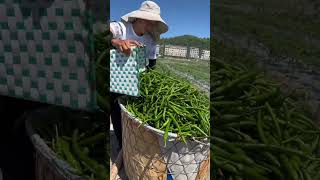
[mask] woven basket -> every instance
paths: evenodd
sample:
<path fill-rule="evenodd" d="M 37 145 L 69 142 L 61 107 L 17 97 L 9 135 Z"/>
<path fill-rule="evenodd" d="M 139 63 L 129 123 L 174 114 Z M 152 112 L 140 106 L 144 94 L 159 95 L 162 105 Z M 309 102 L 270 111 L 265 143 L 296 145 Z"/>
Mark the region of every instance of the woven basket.
<path fill-rule="evenodd" d="M 147 125 L 142 124 L 142 122 L 129 113 L 123 105 L 124 99 L 119 99 L 119 103 L 121 108 L 122 120 L 122 132 L 123 154 L 123 162 L 127 176 L 130 180 L 143 179 L 161 179 L 165 180 L 166 179 L 183 180 L 206 179 L 210 170 L 209 166 L 210 166 L 209 158 L 210 154 L 210 143 L 208 139 L 204 139 L 200 141 L 192 139 L 187 140 L 187 144 L 177 139 L 177 134 L 170 133 L 165 147 L 164 136 L 164 132 Z"/>
<path fill-rule="evenodd" d="M 55 113 L 59 113 L 53 108 L 47 108 L 41 109 L 35 111 L 30 114 L 25 114 L 25 124 L 27 133 L 32 143 L 35 150 L 35 170 L 36 180 L 88 180 L 87 178 L 81 177 L 76 175 L 72 173 L 74 171 L 72 167 L 65 161 L 59 159 L 56 155 L 47 145 L 41 137 L 36 133 L 33 125 L 33 121 L 42 119 L 43 120 L 50 121 L 50 117 Z"/>
<path fill-rule="evenodd" d="M 93 51 L 94 46 L 92 28 L 92 11 L 91 1 L 86 0 L 0 0 L 0 20 L 1 24 L 0 33 L 1 44 L 0 53 L 0 82 L 1 86 L 0 91 L 1 95 L 7 96 L 44 103 L 58 105 L 83 110 L 88 110 L 92 111 L 98 109 L 96 101 L 95 62 L 93 58 Z M 14 79 L 16 83 L 10 83 Z"/>

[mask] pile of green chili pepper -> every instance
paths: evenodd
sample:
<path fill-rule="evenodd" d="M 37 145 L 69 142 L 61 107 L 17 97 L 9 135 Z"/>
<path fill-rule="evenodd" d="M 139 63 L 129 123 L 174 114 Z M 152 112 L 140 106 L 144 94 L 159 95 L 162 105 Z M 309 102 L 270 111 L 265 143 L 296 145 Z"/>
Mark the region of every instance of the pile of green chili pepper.
<path fill-rule="evenodd" d="M 141 73 L 140 87 L 141 97 L 137 98 L 129 98 L 126 104 L 126 109 L 144 123 L 153 127 L 165 131 L 164 138 L 166 142 L 169 132 L 173 133 L 177 133 L 180 138 L 184 141 L 189 137 L 209 137 L 210 126 L 209 117 L 210 119 L 209 109 L 209 98 L 204 94 L 187 82 L 170 77 L 154 70 L 151 70 Z"/>
<path fill-rule="evenodd" d="M 92 180 L 109 179 L 109 171 L 107 153 L 109 150 L 106 145 L 108 140 L 106 133 L 105 119 L 101 119 L 85 113 L 78 113 L 63 111 L 61 111 L 59 116 L 48 119 L 46 123 L 41 122 L 36 124 L 35 127 L 36 131 L 40 134 L 40 136 L 46 143 L 56 154 L 61 159 L 68 163 L 73 170 L 70 173 Z"/>
<path fill-rule="evenodd" d="M 214 121 L 211 124 L 211 167 L 214 168 L 213 179 L 258 180 L 278 179 L 281 180 L 315 180 L 320 179 L 320 158 L 319 154 L 320 146 L 320 130 L 316 123 L 314 123 L 308 112 L 303 111 L 292 97 L 292 94 L 287 95 L 280 91 L 280 85 L 266 79 L 262 74 L 241 65 L 232 65 L 215 59 L 211 68 L 211 117 Z"/>

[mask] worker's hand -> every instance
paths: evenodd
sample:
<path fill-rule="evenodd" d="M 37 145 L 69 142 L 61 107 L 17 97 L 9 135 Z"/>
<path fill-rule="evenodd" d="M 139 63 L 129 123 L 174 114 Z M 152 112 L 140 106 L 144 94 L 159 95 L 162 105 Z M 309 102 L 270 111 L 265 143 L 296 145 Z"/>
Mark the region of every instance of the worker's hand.
<path fill-rule="evenodd" d="M 112 45 L 119 49 L 121 52 L 128 56 L 130 55 L 131 51 L 130 47 L 134 46 L 138 46 L 138 47 L 142 46 L 142 43 L 139 42 L 134 40 L 124 40 L 116 39 L 112 39 L 112 42 L 111 40 Z"/>

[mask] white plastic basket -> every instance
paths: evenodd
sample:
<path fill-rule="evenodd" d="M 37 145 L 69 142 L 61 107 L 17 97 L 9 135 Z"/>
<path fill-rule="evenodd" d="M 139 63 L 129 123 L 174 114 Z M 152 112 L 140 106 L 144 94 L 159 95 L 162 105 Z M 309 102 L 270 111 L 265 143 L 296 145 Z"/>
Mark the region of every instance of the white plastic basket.
<path fill-rule="evenodd" d="M 125 106 L 121 103 L 121 99 L 118 100 L 121 109 L 122 119 L 122 133 L 123 155 L 123 160 L 126 174 L 130 180 L 141 179 L 167 179 L 171 178 L 175 180 L 193 180 L 206 179 L 210 170 L 209 166 L 210 164 L 209 160 L 210 154 L 210 144 L 209 139 L 204 139 L 200 140 L 192 139 L 187 140 L 187 144 L 177 139 L 177 134 L 169 133 L 168 139 L 165 146 L 164 137 L 164 132 L 150 126 L 143 124 L 140 120 L 136 118 L 126 110 Z"/>

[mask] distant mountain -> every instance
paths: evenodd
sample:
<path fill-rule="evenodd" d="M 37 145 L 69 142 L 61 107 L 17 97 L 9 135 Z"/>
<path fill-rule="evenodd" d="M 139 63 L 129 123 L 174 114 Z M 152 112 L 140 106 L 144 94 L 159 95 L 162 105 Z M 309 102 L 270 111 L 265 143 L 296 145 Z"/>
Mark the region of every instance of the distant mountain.
<path fill-rule="evenodd" d="M 195 36 L 189 35 L 181 35 L 183 36 L 178 36 L 170 38 L 163 38 L 160 40 L 160 44 L 167 44 L 174 45 L 187 46 L 196 47 L 204 49 L 210 49 L 210 38 L 200 38 Z"/>

